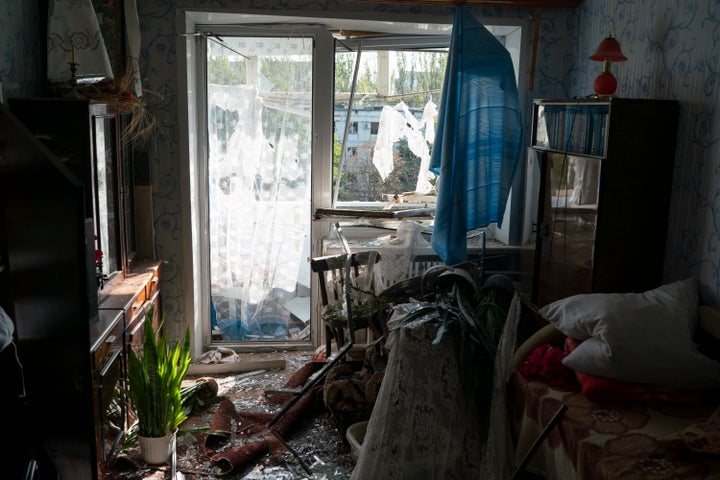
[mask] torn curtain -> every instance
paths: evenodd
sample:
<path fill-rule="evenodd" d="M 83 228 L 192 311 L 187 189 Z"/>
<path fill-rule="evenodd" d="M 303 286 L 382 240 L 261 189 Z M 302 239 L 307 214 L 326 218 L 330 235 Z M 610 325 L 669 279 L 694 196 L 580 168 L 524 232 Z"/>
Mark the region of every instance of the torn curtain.
<path fill-rule="evenodd" d="M 438 197 L 431 246 L 447 265 L 459 263 L 467 259 L 466 233 L 470 230 L 484 227 L 494 222 L 501 224 L 509 192 L 518 162 L 522 138 L 522 118 L 512 60 L 508 51 L 473 15 L 469 8 L 457 7 L 455 11 L 452 37 L 435 140 L 431 156 L 430 170 L 439 175 L 437 183 Z"/>

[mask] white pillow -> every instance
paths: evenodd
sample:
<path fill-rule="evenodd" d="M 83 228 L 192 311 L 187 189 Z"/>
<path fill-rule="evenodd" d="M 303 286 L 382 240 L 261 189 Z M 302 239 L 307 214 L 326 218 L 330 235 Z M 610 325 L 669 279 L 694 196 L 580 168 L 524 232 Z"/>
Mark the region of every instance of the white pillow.
<path fill-rule="evenodd" d="M 582 373 L 596 375 L 623 381 L 683 388 L 720 388 L 720 363 L 700 354 L 693 340 L 698 307 L 697 279 L 692 278 L 671 283 L 643 293 L 584 294 L 561 299 L 540 309 L 539 313 L 565 335 L 584 341 L 562 361 L 565 365 Z"/>

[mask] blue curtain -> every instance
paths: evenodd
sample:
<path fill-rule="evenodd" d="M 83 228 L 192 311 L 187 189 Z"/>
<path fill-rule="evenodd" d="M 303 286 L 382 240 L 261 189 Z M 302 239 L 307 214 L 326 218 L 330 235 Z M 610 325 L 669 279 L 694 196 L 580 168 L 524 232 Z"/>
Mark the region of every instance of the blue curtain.
<path fill-rule="evenodd" d="M 454 14 L 454 23 L 435 140 L 431 157 L 430 169 L 439 176 L 436 186 L 438 193 L 437 206 L 431 243 L 434 250 L 447 265 L 457 264 L 467 259 L 466 233 L 470 230 L 484 227 L 494 222 L 501 224 L 509 192 L 519 159 L 522 137 L 522 118 L 512 60 L 508 51 L 473 15 L 467 7 L 457 7 Z"/>

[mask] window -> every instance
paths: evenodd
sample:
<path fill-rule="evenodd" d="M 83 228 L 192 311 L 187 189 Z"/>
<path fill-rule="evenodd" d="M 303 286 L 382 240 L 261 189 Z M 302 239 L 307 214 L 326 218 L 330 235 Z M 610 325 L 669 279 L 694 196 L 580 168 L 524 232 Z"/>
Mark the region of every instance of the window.
<path fill-rule="evenodd" d="M 334 194 L 335 206 L 339 208 L 385 208 L 388 199 L 407 192 L 429 193 L 433 190 L 435 176 L 428 171 L 435 124 L 442 91 L 449 41 L 449 35 L 431 36 L 386 36 L 382 38 L 336 40 L 334 113 L 339 143 L 345 143 L 346 156 L 335 155 L 333 184 L 337 190 Z M 408 203 L 396 206 L 410 208 L 414 204 Z M 343 135 L 346 122 L 348 135 Z M 358 125 L 365 126 L 359 132 Z"/>
<path fill-rule="evenodd" d="M 197 163 L 189 167 L 200 181 L 193 211 L 200 212 L 198 228 L 211 233 L 206 239 L 200 235 L 195 265 L 207 265 L 206 273 L 201 272 L 198 291 L 209 296 L 197 301 L 207 316 L 207 340 L 233 343 L 244 342 L 320 343 L 314 332 L 320 333 L 319 304 L 312 296 L 309 267 L 302 259 L 323 254 L 323 239 L 331 235 L 332 222 L 312 222 L 313 214 L 320 208 L 362 204 L 364 208 L 382 208 L 395 193 L 415 190 L 423 157 L 409 146 L 408 135 L 389 143 L 395 175 L 403 177 L 389 184 L 382 180 L 372 160 L 378 137 L 383 134 L 382 111 L 386 107 L 405 115 L 406 126 L 424 137 L 432 125 L 422 118 L 429 101 L 440 104 L 442 82 L 435 81 L 444 67 L 452 19 L 447 17 L 447 23 L 417 25 L 367 20 L 356 25 L 347 20 L 294 18 L 292 24 L 282 24 L 271 16 L 239 15 L 235 27 L 223 16 L 223 25 L 199 24 L 198 72 L 189 72 L 189 80 L 197 73 L 197 111 L 205 112 L 197 128 L 200 145 L 208 145 L 208 156 L 198 147 Z M 294 226 L 291 249 L 259 240 L 279 235 L 256 236 L 235 232 L 233 237 L 219 238 L 242 224 L 256 229 L 272 215 L 257 215 L 261 201 L 285 202 L 282 208 L 272 207 L 272 212 L 292 212 L 305 220 L 285 222 Z M 237 85 L 251 88 L 262 101 L 246 103 L 258 107 L 250 124 L 228 103 L 208 101 L 212 96 L 240 99 L 231 93 L 217 65 L 212 65 L 213 55 L 225 62 L 225 73 L 243 78 Z M 270 52 L 261 50 L 274 43 L 288 62 L 284 71 L 298 83 L 281 86 L 263 66 L 278 61 L 278 56 L 269 61 Z M 221 198 L 242 193 L 245 197 L 226 203 L 225 214 L 236 221 L 220 227 L 216 214 Z M 252 246 L 254 241 L 266 247 L 265 255 L 238 261 L 229 260 Z M 254 331 L 248 316 L 259 312 L 273 319 L 269 328 Z M 255 147 L 231 138 L 236 132 L 253 127 L 252 142 L 262 139 Z M 374 38 L 347 38 L 337 33 L 341 30 L 378 31 Z M 264 272 L 281 272 L 286 282 L 278 292 Z M 354 89 L 351 81 L 355 58 L 361 46 L 361 68 Z M 501 27 L 497 37 L 505 39 L 503 32 L 515 32 L 519 51 L 519 26 Z M 253 282 L 240 279 L 251 271 L 261 289 L 246 291 Z M 285 252 L 292 262 L 277 261 L 277 252 Z M 249 202 L 252 215 L 240 213 Z M 298 55 L 290 62 L 287 56 L 292 49 Z M 274 257 L 274 265 L 262 263 Z M 217 272 L 222 272 L 223 280 L 218 282 Z"/>

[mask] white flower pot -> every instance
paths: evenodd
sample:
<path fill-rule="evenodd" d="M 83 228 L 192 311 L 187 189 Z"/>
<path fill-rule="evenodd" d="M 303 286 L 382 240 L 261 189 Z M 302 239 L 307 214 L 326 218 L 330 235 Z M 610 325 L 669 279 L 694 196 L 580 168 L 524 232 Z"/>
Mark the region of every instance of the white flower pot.
<path fill-rule="evenodd" d="M 175 449 L 176 443 L 176 432 L 170 435 L 162 437 L 148 437 L 138 436 L 138 439 L 142 456 L 145 462 L 152 465 L 155 465 L 167 463 Z"/>

